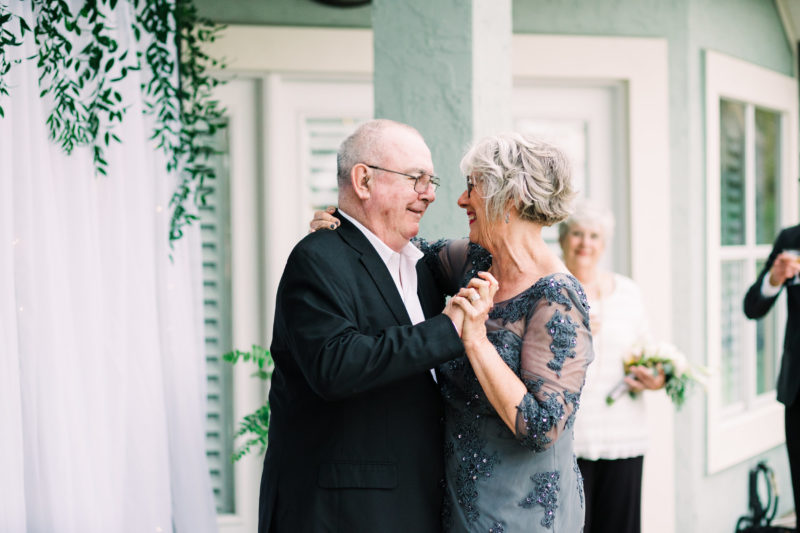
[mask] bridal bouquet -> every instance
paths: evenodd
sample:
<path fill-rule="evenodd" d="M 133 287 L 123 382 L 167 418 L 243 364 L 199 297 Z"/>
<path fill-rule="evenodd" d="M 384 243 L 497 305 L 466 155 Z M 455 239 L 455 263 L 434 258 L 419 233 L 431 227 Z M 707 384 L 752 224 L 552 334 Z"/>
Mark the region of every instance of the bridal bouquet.
<path fill-rule="evenodd" d="M 686 357 L 674 345 L 667 343 L 658 344 L 638 344 L 633 347 L 630 354 L 623 362 L 625 376 L 633 377 L 629 370 L 634 366 L 641 366 L 652 369 L 655 373 L 659 363 L 665 374 L 665 392 L 678 409 L 683 405 L 688 388 L 695 383 L 703 384 L 702 374 L 708 374 L 702 367 L 690 364 Z M 623 379 L 610 391 L 606 398 L 606 404 L 611 405 L 626 392 L 633 393 Z"/>

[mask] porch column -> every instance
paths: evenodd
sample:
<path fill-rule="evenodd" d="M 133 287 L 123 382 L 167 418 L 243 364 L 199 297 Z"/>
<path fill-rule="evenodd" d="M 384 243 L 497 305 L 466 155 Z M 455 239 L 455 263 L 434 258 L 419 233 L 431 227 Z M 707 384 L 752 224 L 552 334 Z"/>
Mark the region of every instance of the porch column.
<path fill-rule="evenodd" d="M 424 218 L 421 235 L 425 237 L 459 237 L 467 234 L 466 218 L 455 205 L 466 185 L 457 165 L 470 142 L 483 136 L 511 129 L 511 0 L 373 0 L 375 116 L 407 123 L 418 129 L 431 149 L 436 172 L 443 180 L 435 201 Z"/>

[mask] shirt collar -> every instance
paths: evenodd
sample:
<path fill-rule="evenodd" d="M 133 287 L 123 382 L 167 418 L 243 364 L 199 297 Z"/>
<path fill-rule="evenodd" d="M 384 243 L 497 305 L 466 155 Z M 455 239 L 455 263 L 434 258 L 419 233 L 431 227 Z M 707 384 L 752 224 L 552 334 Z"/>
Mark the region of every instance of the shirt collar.
<path fill-rule="evenodd" d="M 372 245 L 384 263 L 388 263 L 393 254 L 397 253 L 372 232 L 357 220 L 340 209 L 339 213 L 363 233 Z M 424 254 L 415 246 L 411 242 L 407 242 L 399 254 L 415 263 L 422 258 Z"/>

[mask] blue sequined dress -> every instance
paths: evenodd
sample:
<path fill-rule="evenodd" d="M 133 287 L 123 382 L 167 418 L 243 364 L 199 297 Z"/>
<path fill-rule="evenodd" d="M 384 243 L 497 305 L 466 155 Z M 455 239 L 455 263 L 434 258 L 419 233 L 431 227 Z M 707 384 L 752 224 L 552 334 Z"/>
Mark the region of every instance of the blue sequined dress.
<path fill-rule="evenodd" d="M 568 274 L 556 273 L 540 279 L 530 288 L 510 299 L 495 304 L 486 325 L 488 337 L 503 359 L 528 388 L 517 409 L 516 434 L 503 422 L 485 396 L 466 356 L 437 367 L 438 378 L 445 403 L 445 499 L 443 511 L 443 531 L 499 533 L 534 532 L 578 533 L 583 529 L 584 509 L 582 480 L 573 451 L 573 426 L 587 367 L 593 356 L 586 297 L 578 281 Z M 439 281 L 444 291 L 453 294 L 480 270 L 488 270 L 492 257 L 482 248 L 465 240 L 422 245 L 426 260 L 441 276 Z"/>

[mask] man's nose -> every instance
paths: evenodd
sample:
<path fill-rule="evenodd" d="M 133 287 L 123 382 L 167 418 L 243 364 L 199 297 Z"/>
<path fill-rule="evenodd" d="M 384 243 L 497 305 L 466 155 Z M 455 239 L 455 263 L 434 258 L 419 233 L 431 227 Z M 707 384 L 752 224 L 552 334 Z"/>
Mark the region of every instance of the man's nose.
<path fill-rule="evenodd" d="M 420 199 L 429 203 L 432 203 L 436 198 L 435 187 L 430 183 L 426 190 L 422 193 L 418 193 Z"/>

